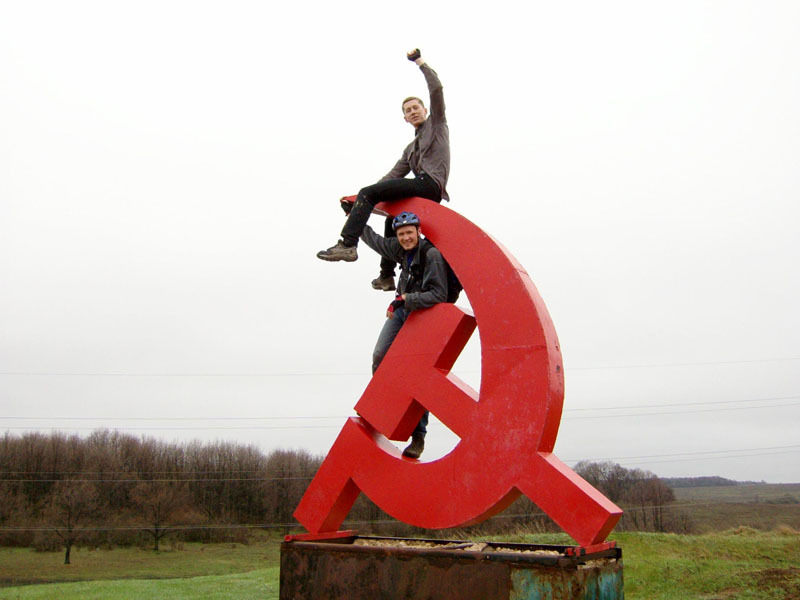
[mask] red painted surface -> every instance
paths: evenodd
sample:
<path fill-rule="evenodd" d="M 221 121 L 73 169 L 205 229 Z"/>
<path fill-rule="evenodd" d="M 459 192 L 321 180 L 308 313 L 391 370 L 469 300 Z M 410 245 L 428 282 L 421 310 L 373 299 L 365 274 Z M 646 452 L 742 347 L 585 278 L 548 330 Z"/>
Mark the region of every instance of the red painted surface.
<path fill-rule="evenodd" d="M 358 417 L 349 418 L 293 515 L 312 534 L 337 531 L 361 491 L 392 517 L 423 528 L 445 528 L 477 523 L 506 509 L 521 493 L 526 495 L 582 546 L 603 542 L 623 512 L 552 454 L 561 417 L 563 397 L 563 372 L 557 336 L 542 299 L 522 266 L 496 241 L 464 217 L 436 203 L 415 198 L 376 207 L 390 214 L 411 210 L 420 216 L 423 232 L 440 250 L 461 280 L 475 316 L 452 304 L 441 304 L 411 314 L 357 404 Z M 388 439 L 406 440 L 424 409 L 428 409 L 461 438 L 450 454 L 430 462 L 407 459 Z M 449 372 L 477 324 L 482 348 L 482 373 L 480 394 Z"/>
<path fill-rule="evenodd" d="M 345 530 L 343 531 L 326 532 L 314 534 L 315 533 L 284 535 L 284 541 L 288 542 L 295 541 L 322 541 L 354 537 L 358 534 L 356 530 Z"/>
<path fill-rule="evenodd" d="M 564 553 L 568 556 L 585 556 L 589 554 L 597 553 L 616 548 L 617 544 L 615 540 L 611 542 L 606 542 L 588 546 L 574 547 L 567 547 Z"/>

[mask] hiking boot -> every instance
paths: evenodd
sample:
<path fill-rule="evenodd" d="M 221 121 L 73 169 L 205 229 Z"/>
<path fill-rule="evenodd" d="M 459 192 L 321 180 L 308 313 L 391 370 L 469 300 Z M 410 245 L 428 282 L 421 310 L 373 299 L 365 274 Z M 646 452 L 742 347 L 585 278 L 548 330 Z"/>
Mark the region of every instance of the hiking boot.
<path fill-rule="evenodd" d="M 422 453 L 424 449 L 424 436 L 418 434 L 412 435 L 412 442 L 409 446 L 405 448 L 402 455 L 410 458 L 418 459 Z"/>
<path fill-rule="evenodd" d="M 342 261 L 351 262 L 356 261 L 358 257 L 356 246 L 346 246 L 342 240 L 339 240 L 336 245 L 317 253 L 317 257 L 323 260 L 330 261 Z"/>
<path fill-rule="evenodd" d="M 385 276 L 380 275 L 377 279 L 372 280 L 371 285 L 373 289 L 383 291 L 393 291 L 396 289 L 393 275 Z"/>

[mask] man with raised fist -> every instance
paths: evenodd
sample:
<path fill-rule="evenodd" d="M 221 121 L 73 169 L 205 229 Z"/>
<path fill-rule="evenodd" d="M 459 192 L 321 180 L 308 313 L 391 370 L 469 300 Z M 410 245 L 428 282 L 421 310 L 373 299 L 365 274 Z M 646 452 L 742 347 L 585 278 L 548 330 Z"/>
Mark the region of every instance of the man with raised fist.
<path fill-rule="evenodd" d="M 443 199 L 449 200 L 446 189 L 450 166 L 449 131 L 445 113 L 445 106 L 442 85 L 436 73 L 422 58 L 418 48 L 406 54 L 408 59 L 418 65 L 427 82 L 430 100 L 430 115 L 421 98 L 411 96 L 402 101 L 403 119 L 415 128 L 415 139 L 405 148 L 400 158 L 392 169 L 376 183 L 361 189 L 352 208 L 343 202 L 344 209 L 350 211 L 339 240 L 336 245 L 317 253 L 318 258 L 328 261 L 344 261 L 351 262 L 357 260 L 357 244 L 374 206 L 379 203 L 417 196 L 439 202 Z M 372 287 L 377 290 L 390 291 L 395 290 L 394 275 L 396 263 L 385 257 L 381 261 L 379 277 L 372 281 Z M 386 237 L 394 237 L 392 218 L 388 216 L 384 231 Z M 413 173 L 414 178 L 405 178 L 409 173 Z"/>

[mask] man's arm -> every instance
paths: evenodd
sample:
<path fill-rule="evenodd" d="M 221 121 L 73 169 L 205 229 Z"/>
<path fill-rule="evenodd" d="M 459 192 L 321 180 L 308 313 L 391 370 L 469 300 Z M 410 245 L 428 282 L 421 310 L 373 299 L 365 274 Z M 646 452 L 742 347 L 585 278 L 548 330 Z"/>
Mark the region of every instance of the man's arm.
<path fill-rule="evenodd" d="M 407 54 L 408 58 L 417 64 L 425 77 L 428 88 L 430 101 L 430 117 L 435 122 L 446 122 L 444 97 L 442 84 L 438 77 L 437 73 L 429 66 L 421 56 L 419 49 L 415 49 Z"/>
<path fill-rule="evenodd" d="M 390 179 L 403 178 L 412 170 L 408 161 L 408 155 L 409 149 L 405 148 L 402 155 L 393 168 L 384 176 L 378 181 L 381 182 Z"/>
<path fill-rule="evenodd" d="M 414 292 L 403 294 L 406 308 L 410 311 L 430 307 L 438 303 L 445 302 L 447 298 L 447 276 L 444 261 L 438 249 L 431 247 L 426 253 L 422 284 L 423 292 Z"/>
<path fill-rule="evenodd" d="M 400 262 L 403 255 L 403 250 L 396 238 L 385 238 L 376 233 L 368 224 L 363 229 L 360 239 L 372 249 L 384 257 L 395 262 Z"/>

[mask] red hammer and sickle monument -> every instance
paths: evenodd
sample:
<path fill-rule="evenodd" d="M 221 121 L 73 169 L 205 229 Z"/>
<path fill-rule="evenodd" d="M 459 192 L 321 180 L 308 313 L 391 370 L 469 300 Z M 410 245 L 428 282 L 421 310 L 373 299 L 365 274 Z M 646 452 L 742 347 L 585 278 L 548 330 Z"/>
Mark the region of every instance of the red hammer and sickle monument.
<path fill-rule="evenodd" d="M 457 274 L 469 298 L 475 316 L 452 303 L 412 312 L 356 405 L 357 416 L 348 419 L 293 515 L 312 534 L 336 533 L 361 491 L 387 513 L 406 523 L 423 528 L 446 528 L 478 523 L 504 510 L 522 493 L 533 501 L 582 547 L 603 542 L 623 512 L 552 453 L 560 423 L 564 392 L 564 379 L 558 339 L 545 306 L 525 269 L 498 243 L 466 218 L 429 200 L 414 198 L 376 207 L 392 215 L 409 210 L 420 215 L 424 235 L 435 244 Z M 425 410 L 429 410 L 461 439 L 448 455 L 429 462 L 406 459 L 390 440 L 406 441 Z M 477 325 L 482 349 L 480 394 L 449 372 Z"/>

